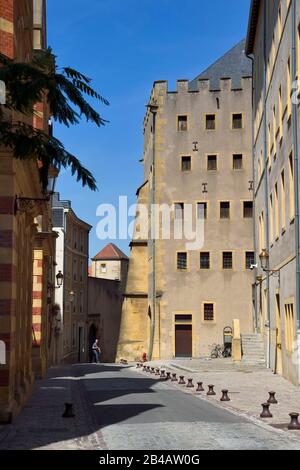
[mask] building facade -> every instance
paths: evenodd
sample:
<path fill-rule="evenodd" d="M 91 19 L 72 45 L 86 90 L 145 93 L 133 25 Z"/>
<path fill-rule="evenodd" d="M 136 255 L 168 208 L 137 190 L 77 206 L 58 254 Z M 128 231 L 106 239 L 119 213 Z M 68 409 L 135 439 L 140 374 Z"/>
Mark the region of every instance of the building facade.
<path fill-rule="evenodd" d="M 77 217 L 71 206 L 71 202 L 60 200 L 59 193 L 54 193 L 52 200 L 52 215 L 53 229 L 58 235 L 56 242 L 56 275 L 62 271 L 64 278 L 63 286 L 59 289 L 55 289 L 55 303 L 59 312 L 57 320 L 56 331 L 56 363 L 63 362 L 70 363 L 86 361 L 88 355 L 86 346 L 87 340 L 88 291 L 88 264 L 89 234 L 91 226 Z"/>
<path fill-rule="evenodd" d="M 144 123 L 144 183 L 138 191 L 138 206 L 134 236 L 132 241 L 128 277 L 124 300 L 118 352 L 118 358 L 137 359 L 146 353 L 149 358 L 197 357 L 209 356 L 214 343 L 223 344 L 224 328 L 231 327 L 234 319 L 240 320 L 241 333 L 253 333 L 253 317 L 252 286 L 254 277 L 251 268 L 254 263 L 253 230 L 253 199 L 251 145 L 251 118 L 252 72 L 251 61 L 245 57 L 244 40 L 191 82 L 184 80 L 177 81 L 177 92 L 169 92 L 167 82 L 155 82 Z M 204 242 L 192 243 L 186 232 L 181 236 L 180 232 L 189 215 L 193 222 L 203 228 Z M 170 237 L 163 235 L 162 216 L 158 213 L 164 206 L 170 209 Z M 159 237 L 151 236 L 157 231 Z"/>
<path fill-rule="evenodd" d="M 50 204 L 46 201 L 39 204 L 32 201 L 28 203 L 28 198 L 44 198 L 40 182 L 38 164 L 34 160 L 22 161 L 14 159 L 10 149 L 0 146 L 0 341 L 5 345 L 6 355 L 5 364 L 0 365 L 0 422 L 7 422 L 22 408 L 34 384 L 34 377 L 43 375 L 47 365 L 49 349 L 50 314 L 52 295 L 48 288 L 48 281 L 52 286 L 54 273 L 53 264 L 55 255 L 51 222 Z M 17 61 L 30 61 L 36 49 L 44 48 L 46 44 L 45 3 L 41 0 L 0 0 L 0 52 Z M 48 111 L 45 103 L 40 103 L 35 117 L 5 113 L 5 119 L 19 120 L 48 132 Z"/>
<path fill-rule="evenodd" d="M 105 247 L 96 255 L 92 259 L 92 264 L 90 269 L 91 277 L 116 281 L 121 281 L 121 290 L 123 290 L 122 287 L 126 281 L 127 277 L 128 265 L 129 259 L 114 243 L 110 243 Z"/>
<path fill-rule="evenodd" d="M 298 385 L 300 376 L 299 359 L 299 334 L 300 330 L 299 295 L 300 286 L 299 275 L 299 207 L 298 175 L 299 103 L 297 99 L 297 82 L 300 78 L 299 70 L 300 40 L 300 5 L 298 1 L 286 0 L 276 0 L 272 2 L 264 1 L 252 1 L 250 14 L 246 53 L 253 57 L 254 73 L 253 81 L 254 125 L 255 205 L 255 219 L 258 261 L 261 254 L 265 264 L 258 263 L 256 290 L 259 319 L 259 329 L 264 335 L 269 367 Z"/>
<path fill-rule="evenodd" d="M 92 264 L 89 271 L 88 290 L 88 316 L 89 326 L 88 347 L 90 354 L 90 360 L 92 359 L 91 354 L 91 348 L 95 339 L 98 338 L 101 349 L 101 361 L 112 363 L 116 361 L 118 343 L 120 328 L 124 289 L 126 285 L 129 258 L 115 245 L 111 242 L 92 258 Z"/>

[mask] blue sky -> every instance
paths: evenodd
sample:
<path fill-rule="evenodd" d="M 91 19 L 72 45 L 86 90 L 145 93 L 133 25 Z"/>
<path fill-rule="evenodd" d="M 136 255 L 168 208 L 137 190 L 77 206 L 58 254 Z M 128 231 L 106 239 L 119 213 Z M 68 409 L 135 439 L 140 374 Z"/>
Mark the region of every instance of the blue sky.
<path fill-rule="evenodd" d="M 69 130 L 55 123 L 55 134 L 65 145 L 68 150 L 74 153 L 95 176 L 98 182 L 99 192 L 94 193 L 84 188 L 68 172 L 62 171 L 57 187 L 63 199 L 71 199 L 73 208 L 78 216 L 93 226 L 90 238 L 90 256 L 96 254 L 107 242 L 97 239 L 96 228 L 99 219 L 96 215 L 96 207 L 101 203 L 117 204 L 119 195 L 127 195 L 130 203 L 134 203 L 136 190 L 143 181 L 143 171 L 139 161 L 143 152 L 143 141 L 142 124 L 146 105 L 154 80 L 169 80 L 169 89 L 175 89 L 177 79 L 192 79 L 243 38 L 246 34 L 250 0 L 213 0 L 209 2 L 202 0 L 84 0 L 47 0 L 48 42 L 58 57 L 58 66 L 73 66 L 93 79 L 93 86 L 111 102 L 109 108 L 95 103 L 104 118 L 110 121 L 108 125 L 99 129 L 95 126 L 84 123 Z M 128 254 L 128 240 L 115 240 L 116 244 Z"/>

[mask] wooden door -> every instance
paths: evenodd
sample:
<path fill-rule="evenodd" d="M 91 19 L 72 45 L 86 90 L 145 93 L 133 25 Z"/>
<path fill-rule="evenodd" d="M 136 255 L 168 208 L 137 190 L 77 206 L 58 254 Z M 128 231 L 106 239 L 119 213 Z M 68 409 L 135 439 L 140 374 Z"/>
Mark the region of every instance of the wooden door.
<path fill-rule="evenodd" d="M 192 357 L 193 353 L 192 352 L 192 325 L 187 324 L 183 324 L 181 325 L 175 325 L 175 353 L 176 357 Z"/>

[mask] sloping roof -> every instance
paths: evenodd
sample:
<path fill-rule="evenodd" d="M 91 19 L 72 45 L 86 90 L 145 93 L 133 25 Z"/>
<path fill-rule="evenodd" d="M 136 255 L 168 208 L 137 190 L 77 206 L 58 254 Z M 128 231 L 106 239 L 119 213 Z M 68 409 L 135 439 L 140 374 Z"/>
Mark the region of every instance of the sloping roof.
<path fill-rule="evenodd" d="M 116 244 L 110 243 L 99 252 L 93 259 L 94 260 L 126 260 L 130 259 L 115 245 Z"/>
<path fill-rule="evenodd" d="M 252 0 L 251 3 L 249 19 L 247 36 L 246 45 L 245 49 L 247 54 L 251 54 L 253 51 L 253 49 L 256 33 L 257 24 L 259 12 L 260 8 L 261 0 Z"/>
<path fill-rule="evenodd" d="M 245 52 L 245 40 L 242 40 L 235 46 L 198 76 L 189 83 L 189 91 L 198 91 L 198 80 L 210 80 L 210 90 L 220 90 L 220 79 L 232 78 L 232 89 L 241 89 L 241 79 L 251 77 L 252 75 L 252 65 L 251 60 L 246 57 Z"/>

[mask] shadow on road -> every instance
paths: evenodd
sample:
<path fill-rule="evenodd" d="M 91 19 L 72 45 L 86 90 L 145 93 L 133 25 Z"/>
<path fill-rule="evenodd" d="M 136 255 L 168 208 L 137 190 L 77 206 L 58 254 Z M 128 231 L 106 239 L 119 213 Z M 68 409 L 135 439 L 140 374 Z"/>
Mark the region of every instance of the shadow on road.
<path fill-rule="evenodd" d="M 143 403 L 147 394 L 156 394 L 152 387 L 159 381 L 152 378 L 147 378 L 135 373 L 131 368 L 117 365 L 91 364 L 81 364 L 72 366 L 60 367 L 50 369 L 46 378 L 38 382 L 35 391 L 20 415 L 16 419 L 12 425 L 8 425 L 0 434 L 0 449 L 35 449 L 48 446 L 53 449 L 60 449 L 85 448 L 89 446 L 88 437 L 100 431 L 103 427 L 112 424 L 120 423 L 133 417 L 162 406 L 158 403 Z M 65 402 L 73 402 L 76 416 L 70 419 L 62 418 Z M 141 395 L 142 399 L 137 404 L 131 396 L 132 393 Z M 104 401 L 119 400 L 118 404 L 103 405 Z M 120 396 L 124 402 L 120 404 Z"/>

